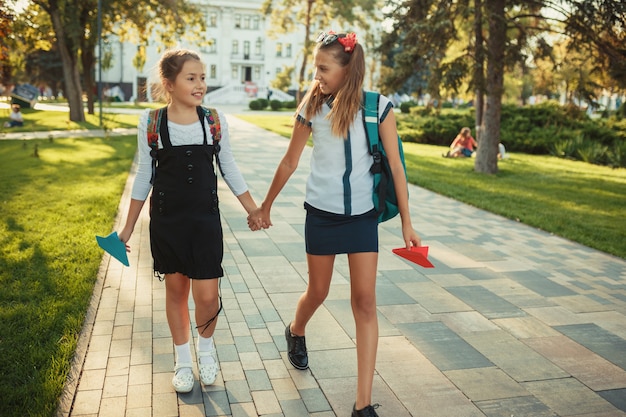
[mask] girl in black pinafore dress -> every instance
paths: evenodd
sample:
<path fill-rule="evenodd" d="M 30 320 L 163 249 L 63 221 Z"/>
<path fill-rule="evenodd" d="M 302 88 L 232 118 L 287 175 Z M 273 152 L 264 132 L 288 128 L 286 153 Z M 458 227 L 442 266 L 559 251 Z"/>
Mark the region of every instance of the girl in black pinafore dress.
<path fill-rule="evenodd" d="M 213 109 L 210 116 L 221 121 L 221 142 L 214 146 L 218 123 L 211 123 L 200 106 L 206 90 L 204 66 L 195 52 L 184 50 L 173 50 L 165 53 L 159 63 L 161 83 L 159 93 L 167 98 L 168 106 L 163 112 L 158 137 L 152 132 L 148 134 L 149 110 L 143 114 L 138 125 L 138 147 L 139 161 L 126 223 L 118 238 L 127 246 L 145 201 L 152 189 L 150 204 L 150 239 L 155 271 L 164 275 L 166 294 L 166 313 L 175 348 L 175 362 L 172 383 L 175 391 L 182 393 L 191 391 L 195 383 L 190 342 L 190 319 L 188 307 L 189 292 L 193 295 L 198 336 L 197 353 L 200 380 L 207 386 L 215 382 L 219 368 L 216 350 L 212 339 L 221 305 L 219 294 L 219 277 L 222 277 L 223 238 L 218 203 L 216 168 L 214 161 L 215 148 L 219 145 L 219 165 L 224 180 L 249 214 L 257 207 L 235 162 L 230 147 L 226 120 Z M 148 135 L 151 143 L 156 139 L 156 163 L 153 169 Z M 260 228 L 255 224 L 249 224 L 252 231 Z"/>
<path fill-rule="evenodd" d="M 150 213 L 150 239 L 155 271 L 164 274 L 179 272 L 191 278 L 201 279 L 222 277 L 223 238 L 218 205 L 217 180 L 214 164 L 215 145 L 207 143 L 206 127 L 202 122 L 204 138 L 202 145 L 171 146 L 167 124 L 167 110 L 165 110 L 161 122 L 160 132 L 163 148 L 157 151 L 158 168 L 155 172 Z M 204 113 L 200 108 L 199 118 L 204 123 Z"/>

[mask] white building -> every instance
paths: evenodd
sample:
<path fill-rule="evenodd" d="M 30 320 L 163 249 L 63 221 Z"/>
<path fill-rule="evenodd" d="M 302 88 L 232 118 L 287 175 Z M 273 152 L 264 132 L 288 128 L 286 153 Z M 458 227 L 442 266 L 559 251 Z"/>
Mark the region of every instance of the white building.
<path fill-rule="evenodd" d="M 282 35 L 276 39 L 270 39 L 267 34 L 269 19 L 259 11 L 264 0 L 228 1 L 196 0 L 197 4 L 201 5 L 206 20 L 206 31 L 201 37 L 205 40 L 210 40 L 210 46 L 200 46 L 180 41 L 177 47 L 189 48 L 199 52 L 206 67 L 206 80 L 209 93 L 205 99 L 206 103 L 246 103 L 252 96 L 265 97 L 271 82 L 286 66 L 296 67 L 290 89 L 292 93 L 297 89 L 297 73 L 301 64 L 301 53 L 304 37 L 304 26 L 300 32 Z M 122 90 L 123 97 L 118 95 L 119 99 L 149 101 L 150 97 L 145 88 L 147 81 L 154 80 L 153 73 L 162 51 L 157 42 L 151 42 L 146 51 L 146 63 L 143 69 L 137 70 L 132 63 L 137 50 L 137 45 L 127 42 L 123 43 L 110 38 L 105 48 L 109 50 L 113 56 L 112 67 L 102 71 L 102 86 L 105 93 Z M 294 97 L 273 89 L 272 99 L 290 100 Z"/>

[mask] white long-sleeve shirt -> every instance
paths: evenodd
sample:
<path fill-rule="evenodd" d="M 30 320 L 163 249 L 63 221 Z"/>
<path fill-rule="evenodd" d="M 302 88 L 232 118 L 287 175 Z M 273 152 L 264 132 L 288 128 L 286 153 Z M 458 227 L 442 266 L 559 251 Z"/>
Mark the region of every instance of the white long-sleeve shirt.
<path fill-rule="evenodd" d="M 131 198 L 138 200 L 145 201 L 148 196 L 152 186 L 150 182 L 152 174 L 152 159 L 147 138 L 147 124 L 149 109 L 140 116 L 138 127 L 138 167 L 131 194 Z M 235 161 L 230 143 L 227 119 L 222 112 L 218 111 L 221 128 L 221 134 L 219 158 L 223 178 L 234 195 L 238 196 L 248 191 L 247 185 Z M 199 120 L 189 125 L 182 125 L 174 123 L 168 120 L 168 130 L 172 146 L 193 145 L 203 144 L 203 131 Z M 204 119 L 207 135 L 207 143 L 212 145 L 213 141 L 208 122 Z M 159 136 L 159 149 L 163 148 L 162 140 Z"/>

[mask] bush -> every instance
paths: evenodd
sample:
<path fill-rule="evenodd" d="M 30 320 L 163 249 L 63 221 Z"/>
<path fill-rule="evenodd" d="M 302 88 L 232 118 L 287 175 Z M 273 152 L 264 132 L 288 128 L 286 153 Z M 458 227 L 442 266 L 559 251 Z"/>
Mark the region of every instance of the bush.
<path fill-rule="evenodd" d="M 268 100 L 264 98 L 258 98 L 257 100 L 259 103 L 261 107 L 261 111 L 262 110 L 267 108 L 269 104 L 269 100 Z"/>
<path fill-rule="evenodd" d="M 501 116 L 501 140 L 508 151 L 542 155 L 551 154 L 560 157 L 623 168 L 626 156 L 626 120 L 615 116 L 605 119 L 592 120 L 581 110 L 574 106 L 562 106 L 555 102 L 547 102 L 534 106 L 503 105 Z M 436 113 L 432 107 L 415 106 L 410 108 L 409 114 L 397 114 L 398 132 L 404 141 L 447 146 L 463 126 L 475 126 L 474 108 L 466 110 L 446 109 Z"/>
<path fill-rule="evenodd" d="M 275 111 L 278 110 L 280 110 L 283 106 L 283 102 L 279 100 L 271 100 L 270 103 L 270 108 Z"/>
<path fill-rule="evenodd" d="M 459 132 L 462 127 L 467 126 L 471 126 L 474 124 L 474 120 L 468 115 L 452 114 L 448 114 L 433 118 L 429 118 L 422 126 L 423 136 L 426 143 L 438 145 L 450 145 L 450 144 Z"/>
<path fill-rule="evenodd" d="M 607 152 L 607 161 L 608 165 L 614 168 L 622 167 L 626 169 L 626 142 L 619 141 Z"/>
<path fill-rule="evenodd" d="M 402 113 L 410 113 L 410 109 L 413 107 L 417 106 L 417 103 L 413 101 L 408 101 L 400 104 L 400 109 Z"/>
<path fill-rule="evenodd" d="M 295 109 L 297 108 L 297 104 L 295 100 L 291 100 L 293 101 L 283 102 L 283 107 L 287 109 Z"/>
<path fill-rule="evenodd" d="M 435 109 L 431 106 L 415 106 L 410 108 L 410 114 L 422 117 L 426 117 L 431 115 L 435 113 Z"/>
<path fill-rule="evenodd" d="M 251 100 L 249 103 L 249 108 L 252 110 L 262 110 L 267 106 L 262 106 L 262 102 L 260 100 L 262 99 L 257 99 L 255 100 Z"/>

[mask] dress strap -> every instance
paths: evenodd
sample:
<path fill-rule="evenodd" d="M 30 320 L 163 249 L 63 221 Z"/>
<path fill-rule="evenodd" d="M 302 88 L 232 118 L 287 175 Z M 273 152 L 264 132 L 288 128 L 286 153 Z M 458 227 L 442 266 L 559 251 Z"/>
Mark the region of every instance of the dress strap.
<path fill-rule="evenodd" d="M 170 138 L 169 131 L 167 124 L 168 117 L 167 116 L 167 107 L 163 109 L 162 116 L 160 120 L 160 124 L 159 131 L 162 142 L 164 148 L 168 148 L 172 147 Z"/>

